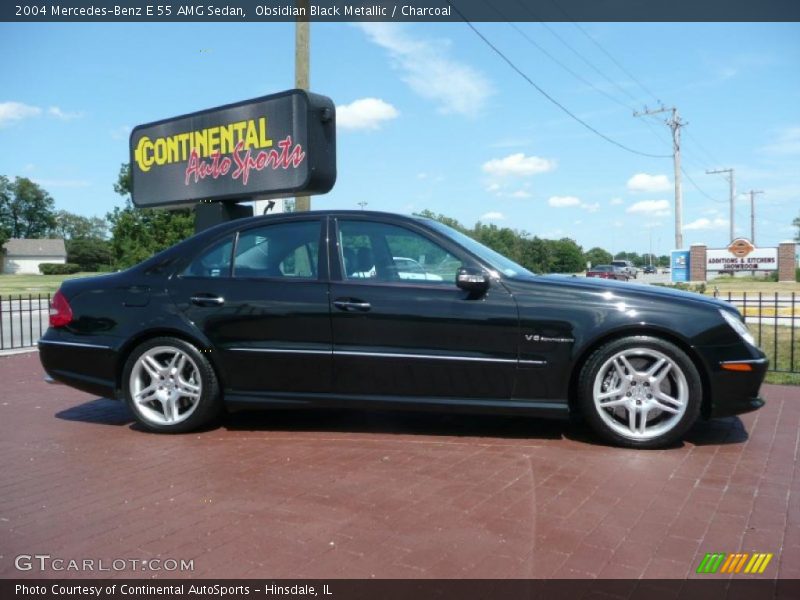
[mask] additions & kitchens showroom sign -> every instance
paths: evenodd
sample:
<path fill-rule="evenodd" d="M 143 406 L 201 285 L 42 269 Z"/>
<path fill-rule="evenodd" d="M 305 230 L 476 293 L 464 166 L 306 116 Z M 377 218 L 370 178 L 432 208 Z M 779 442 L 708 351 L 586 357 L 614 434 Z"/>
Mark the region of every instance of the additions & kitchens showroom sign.
<path fill-rule="evenodd" d="M 757 248 L 748 240 L 744 238 L 736 238 L 727 248 L 719 249 L 708 249 L 706 255 L 706 271 L 750 271 L 754 270 L 763 271 L 774 271 L 778 269 L 778 249 L 774 247 Z"/>

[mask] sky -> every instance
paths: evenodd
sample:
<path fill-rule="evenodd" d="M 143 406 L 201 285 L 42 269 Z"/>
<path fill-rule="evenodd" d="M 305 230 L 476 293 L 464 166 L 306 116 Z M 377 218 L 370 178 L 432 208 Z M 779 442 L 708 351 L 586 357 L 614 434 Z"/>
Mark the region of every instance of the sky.
<path fill-rule="evenodd" d="M 764 191 L 756 198 L 756 244 L 765 247 L 793 237 L 792 220 L 800 214 L 800 24 L 531 23 L 474 25 L 529 81 L 516 71 L 465 23 L 366 24 L 311 23 L 311 90 L 331 97 L 337 105 L 338 180 L 332 192 L 312 198 L 313 209 L 375 209 L 408 214 L 426 209 L 452 217 L 471 227 L 478 220 L 548 238 L 571 237 L 584 247 L 664 254 L 674 247 L 674 200 L 671 137 L 664 116 L 634 117 L 633 111 L 676 106 L 687 125 L 682 128 L 684 242 L 723 247 L 729 243 L 728 182 L 722 174 L 708 175 L 705 170 L 734 168 L 736 188 L 735 235 L 750 237 L 750 189 Z M 290 23 L 4 24 L 0 25 L 0 175 L 30 177 L 53 195 L 57 209 L 101 217 L 124 201 L 112 190 L 121 164 L 128 161 L 128 135 L 135 125 L 293 88 L 294 25 Z M 595 132 L 552 103 L 542 92 L 563 106 Z"/>

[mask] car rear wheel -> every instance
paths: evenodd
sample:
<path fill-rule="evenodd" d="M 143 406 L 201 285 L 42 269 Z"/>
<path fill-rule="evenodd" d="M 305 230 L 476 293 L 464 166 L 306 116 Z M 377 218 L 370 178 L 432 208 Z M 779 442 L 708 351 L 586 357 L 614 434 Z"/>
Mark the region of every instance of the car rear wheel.
<path fill-rule="evenodd" d="M 603 346 L 593 353 L 583 367 L 579 382 L 580 401 L 582 412 L 595 431 L 605 439 L 617 445 L 641 448 L 660 448 L 677 442 L 698 418 L 702 399 L 702 384 L 696 367 L 686 353 L 673 344 L 658 338 L 643 336 L 634 336 L 613 341 Z"/>
<path fill-rule="evenodd" d="M 190 431 L 209 423 L 219 415 L 221 404 L 216 374 L 206 358 L 193 346 L 178 338 L 163 337 L 150 340 L 137 347 L 128 358 L 123 373 L 123 384 L 126 400 L 138 422 L 151 431 L 180 433 Z"/>

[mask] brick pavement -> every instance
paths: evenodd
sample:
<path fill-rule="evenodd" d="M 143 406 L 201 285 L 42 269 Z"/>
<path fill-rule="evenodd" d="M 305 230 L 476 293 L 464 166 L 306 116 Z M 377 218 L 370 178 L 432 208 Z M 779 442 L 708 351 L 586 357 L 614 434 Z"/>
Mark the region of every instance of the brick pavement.
<path fill-rule="evenodd" d="M 543 577 L 690 578 L 705 552 L 774 552 L 775 558 L 762 577 L 800 578 L 800 483 L 797 466 L 800 425 L 800 388 L 765 386 L 766 407 L 754 414 L 697 424 L 681 447 L 660 451 L 632 451 L 601 446 L 582 425 L 526 418 L 338 411 L 240 413 L 227 418 L 221 427 L 195 434 L 168 436 L 139 432 L 124 405 L 43 382 L 37 353 L 0 357 L 0 576 L 88 577 L 92 573 L 16 571 L 13 564 L 16 555 L 42 553 L 66 559 L 194 559 L 193 577 L 320 578 Z M 102 576 L 175 577 L 181 573 L 119 571 Z"/>

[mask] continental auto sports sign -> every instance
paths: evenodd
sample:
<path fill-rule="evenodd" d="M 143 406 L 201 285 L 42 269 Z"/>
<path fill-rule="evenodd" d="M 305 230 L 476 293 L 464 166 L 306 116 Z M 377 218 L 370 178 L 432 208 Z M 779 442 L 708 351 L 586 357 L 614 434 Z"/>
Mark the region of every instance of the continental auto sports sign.
<path fill-rule="evenodd" d="M 134 204 L 143 207 L 189 204 L 199 202 L 278 197 L 296 194 L 320 194 L 331 190 L 336 178 L 335 135 L 335 107 L 329 98 L 299 90 L 286 92 L 138 126 L 131 133 L 130 146 Z"/>

